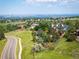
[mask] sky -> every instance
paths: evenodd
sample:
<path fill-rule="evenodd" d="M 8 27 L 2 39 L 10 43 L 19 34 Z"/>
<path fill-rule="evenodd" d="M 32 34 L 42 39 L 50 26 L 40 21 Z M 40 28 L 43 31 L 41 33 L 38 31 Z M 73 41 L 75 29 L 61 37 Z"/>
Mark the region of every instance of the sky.
<path fill-rule="evenodd" d="M 51 15 L 56 14 L 79 14 L 79 0 L 0 0 L 0 15 L 40 15 L 38 14 L 44 15 L 42 14 L 46 15 L 53 14 Z"/>

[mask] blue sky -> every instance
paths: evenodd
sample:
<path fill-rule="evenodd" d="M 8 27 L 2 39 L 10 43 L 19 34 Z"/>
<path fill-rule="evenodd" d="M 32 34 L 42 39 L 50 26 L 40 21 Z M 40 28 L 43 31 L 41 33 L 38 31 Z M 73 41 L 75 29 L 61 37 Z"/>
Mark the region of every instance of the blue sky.
<path fill-rule="evenodd" d="M 31 15 L 44 14 L 44 15 L 47 14 L 45 15 L 50 14 L 79 14 L 79 0 L 0 0 L 0 15 Z"/>

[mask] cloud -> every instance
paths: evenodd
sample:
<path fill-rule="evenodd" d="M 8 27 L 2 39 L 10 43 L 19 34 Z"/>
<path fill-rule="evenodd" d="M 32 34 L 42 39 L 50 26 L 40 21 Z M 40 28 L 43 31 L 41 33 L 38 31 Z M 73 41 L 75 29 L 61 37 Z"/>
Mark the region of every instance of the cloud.
<path fill-rule="evenodd" d="M 34 0 L 37 2 L 57 2 L 59 0 Z"/>
<path fill-rule="evenodd" d="M 26 2 L 35 3 L 44 3 L 53 2 L 57 2 L 59 0 L 25 0 Z"/>
<path fill-rule="evenodd" d="M 59 4 L 63 4 L 61 5 L 65 4 L 74 3 L 78 3 L 79 1 L 79 0 L 25 0 L 27 3 L 32 4 L 52 4 L 54 5 Z"/>

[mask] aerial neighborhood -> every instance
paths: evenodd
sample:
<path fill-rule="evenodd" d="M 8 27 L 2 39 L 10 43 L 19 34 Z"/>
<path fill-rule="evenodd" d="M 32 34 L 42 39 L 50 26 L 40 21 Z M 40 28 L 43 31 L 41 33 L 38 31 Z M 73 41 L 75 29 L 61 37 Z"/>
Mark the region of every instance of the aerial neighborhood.
<path fill-rule="evenodd" d="M 0 0 L 0 59 L 79 59 L 79 0 Z"/>

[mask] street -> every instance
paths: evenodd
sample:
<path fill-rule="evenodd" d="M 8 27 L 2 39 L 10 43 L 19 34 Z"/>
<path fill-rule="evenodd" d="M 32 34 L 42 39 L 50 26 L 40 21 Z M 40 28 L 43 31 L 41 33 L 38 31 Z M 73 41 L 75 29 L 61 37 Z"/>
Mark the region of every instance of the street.
<path fill-rule="evenodd" d="M 3 50 L 1 57 L 1 59 L 16 59 L 16 52 L 17 40 L 16 38 L 12 36 L 7 36 L 9 37 L 5 37 L 7 38 L 7 42 Z"/>

